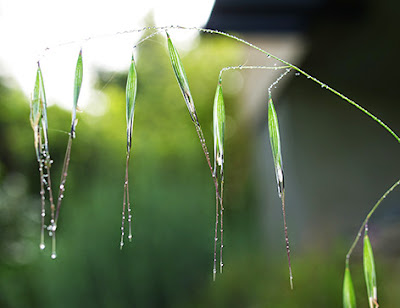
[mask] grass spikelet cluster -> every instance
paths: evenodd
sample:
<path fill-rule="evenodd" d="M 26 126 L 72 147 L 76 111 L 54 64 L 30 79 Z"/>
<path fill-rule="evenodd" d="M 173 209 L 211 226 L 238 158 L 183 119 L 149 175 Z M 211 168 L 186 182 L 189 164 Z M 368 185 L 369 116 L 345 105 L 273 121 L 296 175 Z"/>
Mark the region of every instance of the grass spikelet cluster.
<path fill-rule="evenodd" d="M 365 279 L 366 285 L 369 304 L 370 308 L 374 308 L 378 307 L 377 292 L 376 273 L 375 269 L 375 265 L 372 247 L 368 234 L 368 228 L 366 224 L 364 237 L 363 254 L 363 262 Z"/>
<path fill-rule="evenodd" d="M 220 184 L 216 172 L 216 165 L 212 166 L 205 138 L 199 121 L 197 115 L 193 99 L 190 91 L 189 84 L 181 59 L 177 50 L 173 44 L 168 32 L 167 35 L 167 44 L 172 67 L 177 81 L 186 104 L 190 114 L 191 119 L 194 124 L 201 145 L 212 176 L 216 192 L 216 220 L 215 233 L 214 256 L 213 278 L 215 281 L 216 271 L 216 247 L 218 239 L 217 232 L 218 234 L 218 229 L 219 203 L 221 206 L 221 214 L 223 210 L 221 193 L 219 192 L 220 187 L 223 188 L 223 177 Z M 219 84 L 216 95 L 217 105 L 217 110 L 224 111 L 221 106 L 223 106 L 222 91 L 221 85 Z M 219 134 L 220 141 L 219 142 L 219 155 L 221 156 L 223 149 L 222 140 L 223 142 L 223 130 Z M 223 245 L 221 239 L 221 246 L 220 255 L 221 253 L 220 268 L 222 273 L 222 251 Z M 222 118 L 221 117 L 215 121 L 220 122 L 218 125 L 223 129 Z M 223 230 L 221 226 L 221 235 L 222 237 Z M 219 159 L 219 163 L 222 163 L 221 159 Z M 223 176 L 222 167 L 221 164 L 221 171 Z M 223 124 L 225 119 L 223 118 Z M 214 137 L 215 135 L 215 129 L 214 131 Z"/>
<path fill-rule="evenodd" d="M 224 157 L 225 111 L 222 87 L 222 73 L 229 70 L 256 69 L 283 69 L 287 70 L 268 88 L 268 127 L 278 192 L 282 205 L 284 228 L 291 288 L 293 289 L 293 280 L 285 208 L 285 191 L 283 165 L 280 135 L 277 113 L 272 99 L 271 90 L 292 70 L 339 97 L 371 118 L 380 125 L 400 143 L 400 138 L 388 126 L 375 116 L 352 100 L 296 66 L 248 42 L 233 35 L 216 30 L 197 28 L 188 28 L 177 26 L 147 27 L 142 29 L 122 32 L 127 33 L 155 30 L 154 32 L 139 41 L 136 46 L 157 34 L 166 34 L 168 52 L 174 74 L 195 128 L 214 183 L 216 196 L 216 209 L 213 268 L 213 280 L 216 278 L 217 266 L 218 224 L 220 233 L 220 258 L 219 265 L 221 274 L 223 267 L 223 223 Z M 212 164 L 204 135 L 197 114 L 194 102 L 182 61 L 167 31 L 171 29 L 193 30 L 205 33 L 219 35 L 233 40 L 255 50 L 280 63 L 282 66 L 248 66 L 242 65 L 223 68 L 220 73 L 214 100 L 213 115 L 214 159 Z M 77 108 L 83 77 L 83 69 L 82 50 L 80 50 L 77 61 L 75 71 L 71 127 L 62 170 L 56 206 L 54 202 L 50 173 L 52 162 L 49 151 L 47 111 L 47 105 L 43 77 L 39 62 L 30 107 L 30 120 L 34 135 L 34 143 L 36 158 L 39 165 L 41 205 L 41 226 L 40 249 L 45 249 L 45 233 L 46 229 L 52 240 L 52 249 L 51 258 L 56 259 L 56 233 L 61 204 L 64 196 L 73 139 L 75 138 L 77 121 Z M 374 258 L 367 228 L 369 219 L 387 195 L 400 185 L 399 179 L 378 201 L 368 214 L 346 256 L 346 264 L 343 285 L 343 307 L 348 308 L 356 308 L 356 300 L 354 288 L 350 272 L 349 259 L 364 230 L 364 247 L 363 252 L 364 272 L 369 304 L 370 308 L 378 308 L 377 287 Z M 132 230 L 131 223 L 132 219 L 129 192 L 129 162 L 131 154 L 135 106 L 137 87 L 137 76 L 135 62 L 132 56 L 126 84 L 126 108 L 127 140 L 126 163 L 122 215 L 120 249 L 124 244 L 126 210 L 127 208 L 129 228 L 128 239 L 132 240 Z M 50 206 L 50 217 L 49 224 L 45 225 L 46 211 L 46 195 L 48 195 Z"/>
<path fill-rule="evenodd" d="M 224 144 L 225 122 L 225 108 L 223 96 L 221 75 L 220 75 L 215 95 L 213 109 L 213 127 L 214 149 L 214 166 L 213 177 L 218 181 L 220 196 L 218 194 L 218 188 L 216 191 L 216 209 L 214 247 L 213 279 L 215 280 L 217 271 L 216 267 L 217 259 L 218 223 L 218 212 L 220 216 L 220 260 L 219 265 L 221 274 L 223 270 L 223 213 L 224 209 L 223 204 L 224 171 Z"/>
<path fill-rule="evenodd" d="M 56 236 L 57 224 L 62 200 L 64 197 L 65 186 L 70 158 L 72 140 L 75 136 L 75 128 L 77 123 L 76 114 L 77 105 L 82 81 L 82 74 L 83 70 L 82 61 L 82 51 L 80 51 L 76 67 L 74 87 L 74 91 L 72 115 L 71 131 L 70 133 L 62 171 L 57 202 L 56 206 L 54 202 L 50 170 L 51 166 L 53 162 L 50 157 L 48 137 L 47 104 L 44 84 L 42 72 L 38 61 L 38 66 L 35 83 L 31 101 L 31 108 L 30 119 L 32 128 L 34 132 L 34 143 L 36 155 L 39 165 L 40 182 L 41 188 L 40 192 L 41 198 L 41 226 L 40 247 L 41 251 L 45 249 L 45 231 L 46 229 L 52 240 L 52 247 L 51 258 L 55 259 L 57 255 L 56 252 Z M 48 225 L 45 225 L 46 209 L 46 191 L 49 197 L 51 217 Z"/>
<path fill-rule="evenodd" d="M 344 279 L 343 284 L 343 308 L 356 308 L 356 300 L 354 288 L 352 280 L 350 271 L 349 266 L 350 265 L 346 264 Z"/>
<path fill-rule="evenodd" d="M 277 115 L 272 98 L 269 96 L 268 107 L 268 125 L 270 141 L 273 157 L 278 190 L 279 197 L 281 198 L 282 204 L 282 209 L 284 224 L 285 239 L 286 245 L 287 254 L 289 270 L 290 284 L 292 290 L 293 288 L 293 277 L 292 273 L 290 255 L 290 251 L 287 227 L 286 219 L 285 202 L 284 178 L 283 171 L 283 167 L 281 149 L 281 145 L 279 128 Z"/>
<path fill-rule="evenodd" d="M 122 212 L 121 233 L 120 248 L 122 250 L 124 243 L 126 208 L 127 206 L 128 214 L 128 225 L 129 231 L 128 238 L 130 242 L 132 239 L 132 228 L 131 224 L 132 220 L 131 208 L 129 194 L 129 164 L 132 141 L 133 126 L 134 118 L 134 110 L 136 98 L 137 86 L 137 75 L 135 63 L 133 55 L 132 54 L 131 62 L 128 74 L 126 86 L 126 111 L 127 133 L 127 145 L 126 162 L 125 177 L 124 186 L 123 207 Z"/>

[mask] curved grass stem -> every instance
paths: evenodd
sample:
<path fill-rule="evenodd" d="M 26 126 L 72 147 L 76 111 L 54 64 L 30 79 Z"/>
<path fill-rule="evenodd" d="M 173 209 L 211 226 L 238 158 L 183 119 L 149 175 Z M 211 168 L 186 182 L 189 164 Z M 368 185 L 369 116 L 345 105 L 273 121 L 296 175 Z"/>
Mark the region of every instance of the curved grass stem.
<path fill-rule="evenodd" d="M 363 230 L 365 229 L 371 216 L 372 216 L 381 203 L 399 184 L 400 186 L 400 180 L 399 180 L 393 184 L 382 196 L 373 207 L 367 215 L 362 224 L 358 232 L 356 237 L 351 246 L 346 256 L 346 264 L 348 267 L 350 257 L 354 249 L 362 235 Z"/>

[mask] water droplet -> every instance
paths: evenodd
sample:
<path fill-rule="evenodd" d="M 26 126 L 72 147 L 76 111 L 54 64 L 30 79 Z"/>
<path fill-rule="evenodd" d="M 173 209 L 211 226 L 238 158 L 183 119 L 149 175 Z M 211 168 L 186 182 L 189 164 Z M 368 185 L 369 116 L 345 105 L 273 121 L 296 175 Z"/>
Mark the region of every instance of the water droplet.
<path fill-rule="evenodd" d="M 128 237 L 129 241 L 130 240 L 132 239 L 132 235 L 130 234 Z"/>
<path fill-rule="evenodd" d="M 56 259 L 57 256 L 55 252 L 54 251 L 51 255 L 52 260 L 53 259 Z"/>
<path fill-rule="evenodd" d="M 64 191 L 64 184 L 61 184 L 60 186 L 60 190 L 63 191 Z"/>
<path fill-rule="evenodd" d="M 45 217 L 46 216 L 45 212 L 42 212 L 41 215 L 41 217 Z"/>
<path fill-rule="evenodd" d="M 40 250 L 44 250 L 45 248 L 45 244 L 43 243 L 41 243 L 39 247 L 40 247 Z"/>
<path fill-rule="evenodd" d="M 295 76 L 300 76 L 300 74 L 301 73 L 297 72 L 296 71 Z"/>

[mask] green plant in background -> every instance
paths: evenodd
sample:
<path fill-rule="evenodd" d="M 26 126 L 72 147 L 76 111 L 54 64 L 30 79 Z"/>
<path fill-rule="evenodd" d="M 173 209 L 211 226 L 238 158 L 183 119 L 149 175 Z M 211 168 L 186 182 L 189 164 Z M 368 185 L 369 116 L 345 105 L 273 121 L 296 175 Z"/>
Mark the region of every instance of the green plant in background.
<path fill-rule="evenodd" d="M 295 66 L 250 43 L 230 34 L 215 30 L 197 28 L 171 27 L 148 27 L 138 30 L 126 31 L 125 33 L 153 30 L 154 32 L 138 42 L 135 46 L 156 35 L 170 29 L 194 30 L 206 33 L 221 35 L 253 48 L 264 54 L 268 57 L 280 62 L 284 65 L 271 67 L 265 66 L 240 66 L 223 68 L 220 72 L 214 102 L 213 114 L 214 142 L 214 166 L 212 166 L 204 135 L 197 114 L 186 74 L 180 57 L 167 32 L 167 43 L 171 64 L 200 141 L 203 151 L 210 169 L 215 188 L 216 198 L 216 208 L 213 269 L 213 279 L 215 279 L 217 268 L 217 258 L 218 224 L 220 224 L 220 272 L 222 272 L 223 264 L 222 256 L 223 244 L 223 196 L 224 174 L 223 168 L 224 158 L 225 110 L 222 89 L 222 72 L 232 69 L 285 69 L 284 73 L 268 88 L 268 126 L 279 196 L 282 202 L 283 218 L 291 288 L 293 288 L 293 278 L 290 259 L 290 253 L 285 210 L 285 195 L 281 144 L 277 113 L 272 100 L 271 89 L 277 85 L 280 80 L 288 74 L 291 70 L 306 77 L 344 100 L 366 114 L 382 126 L 400 143 L 400 138 L 384 123 L 365 109 L 342 94 Z M 364 269 L 370 308 L 378 307 L 375 268 L 372 249 L 367 232 L 368 220 L 384 198 L 400 184 L 399 180 L 389 189 L 375 205 L 368 215 L 346 257 L 346 263 L 343 287 L 343 307 L 356 307 L 355 294 L 349 267 L 349 258 L 361 235 L 362 231 L 365 227 L 364 246 Z M 132 239 L 131 223 L 132 217 L 129 197 L 128 172 L 133 129 L 134 109 L 136 94 L 136 68 L 132 58 L 127 80 L 126 93 L 127 107 L 126 111 L 127 123 L 127 152 L 123 204 L 120 248 L 123 246 L 125 213 L 126 205 L 128 209 L 129 232 L 128 239 Z M 50 158 L 47 145 L 47 121 L 43 81 L 39 66 L 31 107 L 31 122 L 34 132 L 37 157 L 40 166 L 43 161 L 42 156 Z M 53 254 L 55 258 L 55 232 L 69 164 L 72 139 L 75 137 L 76 115 L 76 107 L 82 80 L 82 53 L 80 52 L 77 65 L 75 78 L 74 101 L 71 130 L 62 174 L 56 214 L 48 229 L 53 237 Z M 51 183 L 43 181 L 45 175 L 49 173 L 51 162 L 46 168 L 46 174 L 40 174 L 41 180 L 41 193 L 44 188 L 43 184 L 49 185 Z M 44 193 L 42 197 L 42 216 L 44 219 Z M 44 223 L 42 222 L 42 239 L 43 237 Z M 45 150 L 41 150 L 43 142 Z M 50 197 L 53 213 L 54 208 Z M 41 247 L 45 248 L 42 240 Z"/>

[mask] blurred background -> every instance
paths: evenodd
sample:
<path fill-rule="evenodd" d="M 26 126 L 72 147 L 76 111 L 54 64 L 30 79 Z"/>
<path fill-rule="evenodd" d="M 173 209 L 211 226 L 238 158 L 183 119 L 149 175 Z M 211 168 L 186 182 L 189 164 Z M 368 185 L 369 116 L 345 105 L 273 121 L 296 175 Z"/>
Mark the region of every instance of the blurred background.
<path fill-rule="evenodd" d="M 125 161 L 125 86 L 132 46 L 149 31 L 96 38 L 100 35 L 154 25 L 203 26 L 235 34 L 298 66 L 357 102 L 380 118 L 396 132 L 400 133 L 398 87 L 398 27 L 399 5 L 396 1 L 270 0 L 218 0 L 214 2 L 170 1 L 161 5 L 156 1 L 146 1 L 146 9 L 137 1 L 119 1 L 107 4 L 70 2 L 59 7 L 43 0 L 36 2 L 2 0 L 0 4 L 0 69 L 0 307 L 340 307 L 345 256 L 365 216 L 382 194 L 398 179 L 400 147 L 395 139 L 375 122 L 336 96 L 302 76 L 290 73 L 272 91 L 280 124 L 286 185 L 286 209 L 295 289 L 290 290 L 280 201 L 278 197 L 267 128 L 267 88 L 283 71 L 232 71 L 224 74 L 223 86 L 227 117 L 225 147 L 224 273 L 212 281 L 213 242 L 215 210 L 213 181 L 169 62 L 164 33 L 155 36 L 135 48 L 138 84 L 130 175 L 130 193 L 133 206 L 133 242 L 120 251 L 119 244 Z M 50 260 L 50 240 L 45 251 L 39 251 L 40 219 L 40 183 L 29 118 L 29 96 L 33 88 L 37 59 L 41 61 L 48 100 L 50 152 L 54 161 L 52 171 L 54 187 L 57 187 L 69 131 L 74 65 L 80 47 L 83 47 L 84 77 L 77 135 L 73 143 L 70 167 L 58 228 L 57 260 Z M 212 105 L 220 68 L 236 65 L 280 65 L 265 56 L 233 40 L 195 31 L 171 30 L 170 34 L 181 54 L 208 147 L 212 150 Z M 397 307 L 400 302 L 400 194 L 398 190 L 387 197 L 368 225 L 377 269 L 379 303 L 383 307 Z M 367 306 L 360 244 L 350 260 L 359 308 Z"/>

